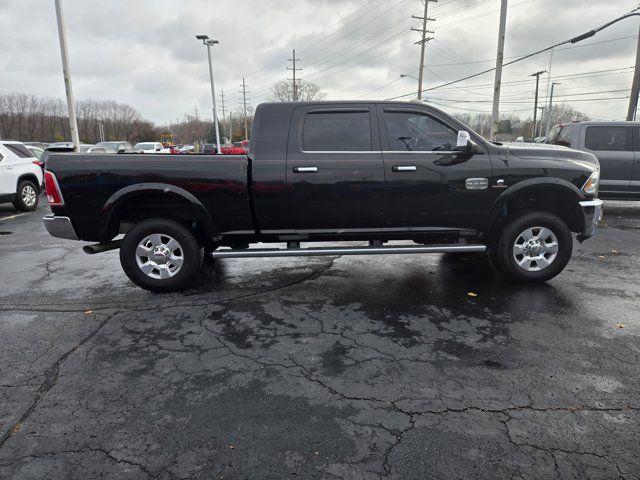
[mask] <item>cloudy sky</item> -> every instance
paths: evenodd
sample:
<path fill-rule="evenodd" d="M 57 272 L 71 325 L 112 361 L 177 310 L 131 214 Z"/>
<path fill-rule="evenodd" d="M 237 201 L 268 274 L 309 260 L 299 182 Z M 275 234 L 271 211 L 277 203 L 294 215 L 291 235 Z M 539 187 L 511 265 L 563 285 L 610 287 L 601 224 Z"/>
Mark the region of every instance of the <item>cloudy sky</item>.
<path fill-rule="evenodd" d="M 399 74 L 417 75 L 419 57 L 418 34 L 409 30 L 418 23 L 410 18 L 423 12 L 420 0 L 63 0 L 67 24 L 75 98 L 117 100 L 134 106 L 147 118 L 162 125 L 192 113 L 196 107 L 203 116 L 212 116 L 205 48 L 193 36 L 204 32 L 221 41 L 214 51 L 217 91 L 224 91 L 229 108 L 238 109 L 241 78 L 246 78 L 253 106 L 270 98 L 270 85 L 289 76 L 286 69 L 292 48 L 296 48 L 304 79 L 318 84 L 330 99 L 384 99 L 413 92 L 417 82 Z M 625 117 L 640 20 L 634 18 L 618 24 L 577 45 L 555 50 L 551 70 L 558 101 L 565 101 L 594 118 L 617 119 Z M 0 0 L 0 93 L 22 92 L 65 98 L 53 0 Z M 440 0 L 429 5 L 436 37 L 427 47 L 426 89 L 492 67 L 496 53 L 499 0 Z M 512 57 L 525 54 L 591 29 L 636 7 L 638 0 L 509 0 L 505 56 Z M 526 117 L 532 115 L 534 82 L 530 73 L 549 69 L 550 55 L 543 55 L 505 68 L 501 111 Z M 493 73 L 452 86 L 427 92 L 428 99 L 451 112 L 490 111 Z M 541 98 L 547 93 L 547 76 L 542 76 Z"/>

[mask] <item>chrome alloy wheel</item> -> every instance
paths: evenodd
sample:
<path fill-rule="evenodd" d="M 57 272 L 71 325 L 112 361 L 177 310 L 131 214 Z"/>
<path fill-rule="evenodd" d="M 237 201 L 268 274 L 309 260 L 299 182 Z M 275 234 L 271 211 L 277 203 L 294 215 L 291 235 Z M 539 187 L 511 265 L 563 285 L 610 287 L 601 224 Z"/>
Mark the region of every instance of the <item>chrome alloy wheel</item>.
<path fill-rule="evenodd" d="M 139 244 L 136 249 L 136 261 L 139 268 L 143 272 L 149 277 L 155 279 L 167 279 L 176 275 L 180 270 L 184 262 L 184 254 L 181 245 L 173 238 L 164 234 L 157 233 L 146 236 Z"/>
<path fill-rule="evenodd" d="M 559 244 L 556 236 L 549 228 L 536 226 L 526 229 L 517 236 L 513 246 L 513 256 L 517 264 L 526 271 L 533 272 L 544 270 L 551 265 L 558 255 Z"/>
<path fill-rule="evenodd" d="M 30 208 L 34 206 L 37 198 L 37 194 L 35 190 L 32 185 L 27 184 L 22 188 L 21 195 L 22 200 L 25 205 Z"/>

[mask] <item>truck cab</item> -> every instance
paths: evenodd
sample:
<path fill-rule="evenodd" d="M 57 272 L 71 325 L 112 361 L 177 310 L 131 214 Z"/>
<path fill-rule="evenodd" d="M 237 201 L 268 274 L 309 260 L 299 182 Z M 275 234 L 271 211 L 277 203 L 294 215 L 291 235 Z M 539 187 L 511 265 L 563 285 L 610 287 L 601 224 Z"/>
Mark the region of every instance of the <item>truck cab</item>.
<path fill-rule="evenodd" d="M 608 122 L 586 121 L 561 124 L 556 126 L 551 130 L 550 139 L 551 143 L 591 153 L 598 159 L 601 171 L 600 188 L 600 197 L 606 199 L 629 200 L 640 200 L 640 122 Z"/>

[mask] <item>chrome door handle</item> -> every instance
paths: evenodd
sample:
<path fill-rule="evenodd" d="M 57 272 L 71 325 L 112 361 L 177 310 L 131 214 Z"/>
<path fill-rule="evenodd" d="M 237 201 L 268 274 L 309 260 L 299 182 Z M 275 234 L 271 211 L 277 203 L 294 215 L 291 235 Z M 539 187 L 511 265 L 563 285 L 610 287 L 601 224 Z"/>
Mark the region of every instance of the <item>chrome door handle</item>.
<path fill-rule="evenodd" d="M 318 172 L 318 167 L 313 166 L 310 166 L 306 167 L 293 167 L 293 171 L 297 173 L 313 173 Z"/>
<path fill-rule="evenodd" d="M 392 171 L 397 172 L 401 172 L 416 171 L 417 167 L 414 165 L 398 165 L 392 167 Z"/>

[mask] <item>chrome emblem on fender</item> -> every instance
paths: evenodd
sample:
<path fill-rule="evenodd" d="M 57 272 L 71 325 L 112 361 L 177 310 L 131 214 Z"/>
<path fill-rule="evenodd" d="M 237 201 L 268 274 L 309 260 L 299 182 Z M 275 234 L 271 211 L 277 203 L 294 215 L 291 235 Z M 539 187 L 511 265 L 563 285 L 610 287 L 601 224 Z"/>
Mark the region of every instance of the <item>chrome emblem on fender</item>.
<path fill-rule="evenodd" d="M 489 184 L 489 180 L 486 178 L 467 178 L 466 181 L 466 189 L 471 190 L 483 190 L 488 188 Z"/>

